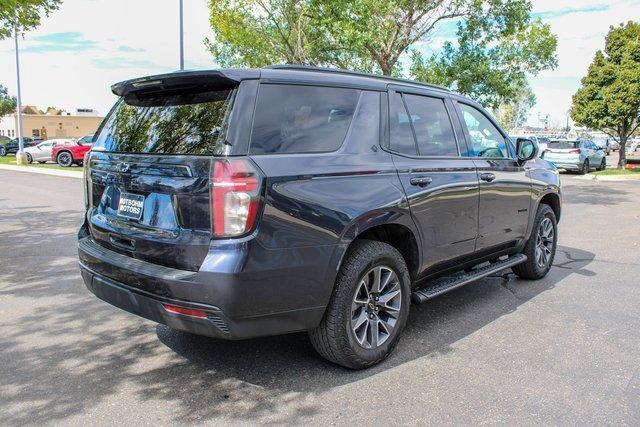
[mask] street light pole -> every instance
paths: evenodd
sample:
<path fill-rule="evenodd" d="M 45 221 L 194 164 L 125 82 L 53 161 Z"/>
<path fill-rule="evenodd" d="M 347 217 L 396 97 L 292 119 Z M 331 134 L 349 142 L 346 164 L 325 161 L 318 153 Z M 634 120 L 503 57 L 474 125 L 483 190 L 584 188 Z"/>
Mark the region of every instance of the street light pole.
<path fill-rule="evenodd" d="M 21 90 L 20 77 L 19 56 L 18 33 L 17 24 L 14 28 L 14 35 L 15 51 L 16 65 L 17 87 L 17 130 L 18 136 L 19 148 L 18 152 L 16 156 L 16 161 L 19 165 L 24 163 L 24 145 L 22 131 L 21 103 Z"/>
<path fill-rule="evenodd" d="M 180 70 L 184 70 L 184 42 L 183 19 L 183 0 L 179 0 L 179 13 L 180 25 L 179 23 L 180 35 L 179 39 L 180 41 Z"/>

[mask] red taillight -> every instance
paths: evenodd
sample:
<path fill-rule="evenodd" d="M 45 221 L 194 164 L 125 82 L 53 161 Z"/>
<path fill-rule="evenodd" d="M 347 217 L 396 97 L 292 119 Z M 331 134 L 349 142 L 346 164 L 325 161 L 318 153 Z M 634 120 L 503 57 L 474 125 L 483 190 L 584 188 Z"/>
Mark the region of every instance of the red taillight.
<path fill-rule="evenodd" d="M 259 206 L 261 177 L 257 170 L 248 160 L 240 159 L 214 160 L 212 167 L 211 188 L 211 216 L 212 232 L 215 237 L 233 237 L 241 235 L 251 230 L 255 222 Z"/>
<path fill-rule="evenodd" d="M 580 150 L 578 149 L 573 149 L 569 151 L 569 153 L 576 154 L 580 154 Z"/>
<path fill-rule="evenodd" d="M 202 310 L 183 307 L 167 304 L 163 304 L 164 309 L 168 312 L 176 314 L 184 315 L 194 317 L 203 318 L 207 318 L 207 313 Z"/>

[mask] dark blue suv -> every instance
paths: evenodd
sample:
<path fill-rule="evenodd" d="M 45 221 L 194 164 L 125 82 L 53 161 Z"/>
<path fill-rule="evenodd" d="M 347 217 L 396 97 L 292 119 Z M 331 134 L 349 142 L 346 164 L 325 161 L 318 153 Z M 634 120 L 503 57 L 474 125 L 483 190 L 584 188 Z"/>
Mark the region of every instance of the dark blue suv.
<path fill-rule="evenodd" d="M 507 267 L 524 279 L 539 279 L 548 272 L 554 257 L 561 206 L 559 177 L 554 167 L 536 156 L 537 146 L 525 138 L 513 142 L 479 104 L 440 87 L 403 80 L 335 70 L 280 65 L 265 69 L 230 69 L 164 74 L 117 83 L 111 89 L 120 99 L 103 122 L 85 164 L 86 216 L 78 237 L 81 272 L 87 288 L 98 297 L 129 312 L 178 329 L 219 338 L 238 339 L 308 330 L 312 343 L 323 357 L 356 370 L 380 362 L 392 351 L 407 320 L 411 302 L 420 303 Z"/>

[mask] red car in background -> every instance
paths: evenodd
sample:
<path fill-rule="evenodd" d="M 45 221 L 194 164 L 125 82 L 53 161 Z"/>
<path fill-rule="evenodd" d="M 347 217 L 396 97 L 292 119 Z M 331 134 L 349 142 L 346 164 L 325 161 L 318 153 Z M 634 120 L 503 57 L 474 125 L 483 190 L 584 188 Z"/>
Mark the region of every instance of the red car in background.
<path fill-rule="evenodd" d="M 51 152 L 51 159 L 57 163 L 60 167 L 69 167 L 74 164 L 81 165 L 85 154 L 92 148 L 93 135 L 87 135 L 72 142 L 54 145 Z"/>

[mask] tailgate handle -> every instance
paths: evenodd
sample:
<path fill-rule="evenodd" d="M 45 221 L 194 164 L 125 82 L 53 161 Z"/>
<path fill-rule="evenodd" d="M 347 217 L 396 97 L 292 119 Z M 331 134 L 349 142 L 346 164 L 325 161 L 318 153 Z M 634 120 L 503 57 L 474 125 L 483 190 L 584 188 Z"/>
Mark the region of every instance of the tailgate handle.
<path fill-rule="evenodd" d="M 111 244 L 122 249 L 129 250 L 131 251 L 135 249 L 135 245 L 133 240 L 115 236 L 111 235 L 109 236 Z"/>

